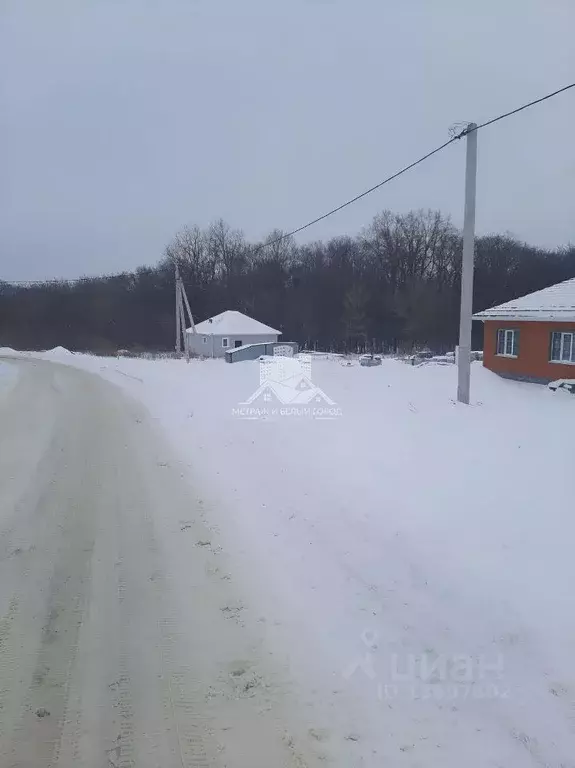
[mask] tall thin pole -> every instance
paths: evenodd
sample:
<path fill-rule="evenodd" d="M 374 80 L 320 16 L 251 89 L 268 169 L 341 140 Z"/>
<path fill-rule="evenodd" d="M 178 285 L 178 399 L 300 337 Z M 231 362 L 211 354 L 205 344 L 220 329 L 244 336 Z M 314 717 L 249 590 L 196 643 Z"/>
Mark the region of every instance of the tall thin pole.
<path fill-rule="evenodd" d="M 476 199 L 477 145 L 477 127 L 476 123 L 469 123 L 466 138 L 466 162 L 465 195 L 461 288 L 460 327 L 458 357 L 458 385 L 457 398 L 460 403 L 469 404 L 470 400 L 470 377 L 473 291 L 474 255 Z"/>
<path fill-rule="evenodd" d="M 182 337 L 181 320 L 180 301 L 181 303 L 180 294 L 180 285 L 179 283 L 180 279 L 178 266 L 176 263 L 175 268 L 175 303 L 176 325 L 176 336 L 175 351 L 178 358 L 181 354 L 181 345 Z"/>
<path fill-rule="evenodd" d="M 188 315 L 190 326 L 192 333 L 196 334 L 195 323 L 191 311 L 189 303 L 182 280 L 182 286 L 181 291 L 182 295 Z"/>
<path fill-rule="evenodd" d="M 179 283 L 180 288 L 179 293 L 180 322 L 180 327 L 182 332 L 183 340 L 183 348 L 185 353 L 187 353 L 187 340 L 186 325 L 184 311 L 183 300 L 182 302 L 183 284 L 180 278 Z"/>

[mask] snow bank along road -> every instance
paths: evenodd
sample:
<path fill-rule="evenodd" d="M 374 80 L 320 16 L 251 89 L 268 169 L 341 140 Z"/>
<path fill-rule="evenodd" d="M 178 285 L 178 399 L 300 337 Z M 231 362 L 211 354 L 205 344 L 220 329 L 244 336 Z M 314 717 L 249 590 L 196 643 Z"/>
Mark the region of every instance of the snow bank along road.
<path fill-rule="evenodd" d="M 0 392 L 0 767 L 169 768 L 179 766 L 298 767 L 316 764 L 307 728 L 300 727 L 281 666 L 266 661 L 265 632 L 247 626 L 242 617 L 243 608 L 214 540 L 215 533 L 204 525 L 202 508 L 144 410 L 114 386 L 88 373 L 41 360 L 9 361 L 19 374 L 17 384 Z"/>

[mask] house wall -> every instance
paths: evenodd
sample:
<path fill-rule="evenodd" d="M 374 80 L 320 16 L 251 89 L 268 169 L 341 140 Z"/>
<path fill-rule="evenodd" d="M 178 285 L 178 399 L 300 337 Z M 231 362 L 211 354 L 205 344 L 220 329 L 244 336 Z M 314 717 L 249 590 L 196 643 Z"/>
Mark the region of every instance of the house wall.
<path fill-rule="evenodd" d="M 517 322 L 503 321 L 484 321 L 484 366 L 498 374 L 515 378 L 546 382 L 562 378 L 575 378 L 575 364 L 549 362 L 550 353 L 551 333 L 555 331 L 575 331 L 575 323 L 521 321 Z M 506 357 L 496 355 L 498 329 L 519 329 L 519 353 L 517 358 Z"/>
<path fill-rule="evenodd" d="M 242 335 L 232 335 L 228 336 L 220 335 L 207 335 L 198 333 L 196 334 L 188 334 L 188 341 L 190 353 L 207 357 L 224 357 L 227 349 L 234 348 L 236 340 L 241 341 L 242 345 L 256 343 L 276 342 L 278 339 L 278 334 Z M 229 342 L 228 347 L 222 347 L 222 338 L 228 338 Z M 202 339 L 207 338 L 206 344 Z"/>

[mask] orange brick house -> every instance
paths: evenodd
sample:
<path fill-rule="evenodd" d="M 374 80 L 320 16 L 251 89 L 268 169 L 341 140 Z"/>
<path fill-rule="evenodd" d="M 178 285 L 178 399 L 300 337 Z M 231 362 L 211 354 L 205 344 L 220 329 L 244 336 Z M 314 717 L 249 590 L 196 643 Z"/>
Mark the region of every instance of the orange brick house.
<path fill-rule="evenodd" d="M 484 325 L 484 366 L 503 376 L 541 383 L 562 379 L 575 379 L 575 282 L 574 278 L 475 314 L 472 319 L 482 321 Z"/>

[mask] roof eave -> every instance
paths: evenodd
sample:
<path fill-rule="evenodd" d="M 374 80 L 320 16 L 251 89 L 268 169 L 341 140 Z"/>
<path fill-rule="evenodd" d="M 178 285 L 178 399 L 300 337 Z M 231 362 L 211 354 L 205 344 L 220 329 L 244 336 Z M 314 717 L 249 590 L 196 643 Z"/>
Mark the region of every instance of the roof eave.
<path fill-rule="evenodd" d="M 274 335 L 282 335 L 282 332 L 271 328 L 254 333 L 247 333 L 240 331 L 231 331 L 227 330 L 223 331 L 215 330 L 206 331 L 201 329 L 196 326 L 196 332 L 198 335 L 211 336 L 243 336 Z M 185 330 L 189 333 L 195 332 L 190 328 Z"/>
<path fill-rule="evenodd" d="M 484 322 L 489 321 L 531 322 L 566 322 L 568 323 L 575 322 L 575 312 L 570 312 L 562 313 L 539 314 L 535 316 L 532 314 L 521 313 L 505 314 L 489 314 L 477 313 L 471 319 Z"/>

